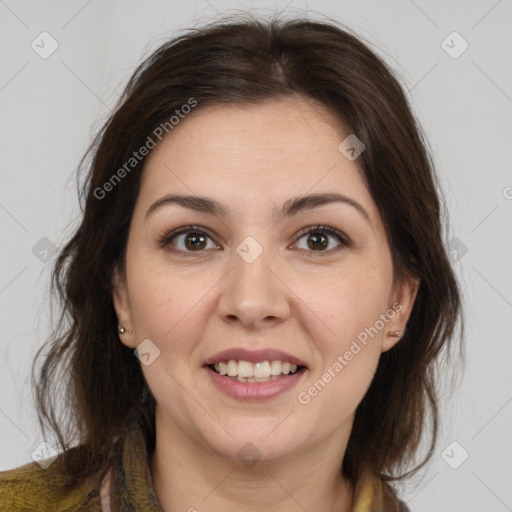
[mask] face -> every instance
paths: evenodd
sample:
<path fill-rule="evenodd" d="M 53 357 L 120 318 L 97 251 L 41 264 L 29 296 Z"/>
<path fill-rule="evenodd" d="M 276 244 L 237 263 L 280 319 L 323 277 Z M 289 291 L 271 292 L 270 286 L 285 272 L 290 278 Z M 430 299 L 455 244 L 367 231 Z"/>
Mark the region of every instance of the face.
<path fill-rule="evenodd" d="M 146 363 L 140 366 L 157 403 L 157 433 L 159 422 L 170 432 L 217 454 L 235 458 L 245 443 L 252 442 L 267 460 L 292 455 L 334 439 L 341 446 L 350 433 L 355 410 L 369 387 L 382 352 L 390 349 L 399 339 L 387 336 L 388 331 L 405 329 L 418 284 L 412 277 L 394 285 L 391 256 L 382 221 L 365 183 L 357 160 L 351 161 L 337 148 L 349 133 L 319 103 L 292 98 L 254 106 L 208 106 L 189 115 L 147 157 L 129 233 L 125 268 L 114 273 L 114 302 L 120 324 L 134 332 L 120 335 L 121 341 L 133 349 L 145 340 Z M 274 349 L 287 355 L 262 357 L 262 361 L 297 357 L 306 366 L 296 376 L 281 377 L 268 383 L 238 383 L 228 377 L 215 374 L 204 364 L 224 350 L 240 348 L 253 352 Z M 199 200 L 178 203 L 169 198 L 178 195 L 207 198 L 221 206 L 215 211 Z M 338 194 L 346 200 L 308 200 L 290 206 L 298 196 Z"/>

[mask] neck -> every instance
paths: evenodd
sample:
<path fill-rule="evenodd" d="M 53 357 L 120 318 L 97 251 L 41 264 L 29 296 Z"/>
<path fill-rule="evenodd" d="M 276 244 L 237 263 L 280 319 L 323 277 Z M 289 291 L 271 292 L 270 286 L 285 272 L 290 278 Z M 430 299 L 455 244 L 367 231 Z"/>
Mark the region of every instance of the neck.
<path fill-rule="evenodd" d="M 220 455 L 178 429 L 162 428 L 157 415 L 155 451 L 150 455 L 150 466 L 153 487 L 163 510 L 167 512 L 184 511 L 195 512 L 242 509 L 248 512 L 295 512 L 303 510 L 322 510 L 332 512 L 351 512 L 353 504 L 353 488 L 350 482 L 342 477 L 340 465 L 346 446 L 346 440 L 341 444 L 339 431 L 329 439 L 308 449 L 301 448 L 295 454 L 268 461 L 262 459 L 251 465 Z"/>

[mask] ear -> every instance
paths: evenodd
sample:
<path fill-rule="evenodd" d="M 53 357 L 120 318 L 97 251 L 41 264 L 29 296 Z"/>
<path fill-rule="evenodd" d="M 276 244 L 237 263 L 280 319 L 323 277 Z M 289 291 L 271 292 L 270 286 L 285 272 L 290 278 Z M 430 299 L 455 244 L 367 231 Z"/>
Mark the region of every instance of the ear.
<path fill-rule="evenodd" d="M 123 326 L 126 330 L 123 334 L 119 333 L 119 337 L 122 343 L 131 348 L 136 348 L 136 342 L 134 334 L 128 331 L 132 328 L 132 322 L 128 291 L 125 274 L 119 269 L 118 265 L 116 265 L 112 274 L 111 283 L 113 303 L 119 324 Z"/>
<path fill-rule="evenodd" d="M 420 283 L 420 279 L 410 274 L 407 274 L 396 283 L 390 296 L 390 311 L 394 311 L 395 315 L 391 318 L 385 329 L 384 338 L 382 341 L 382 352 L 386 352 L 390 349 L 399 341 L 401 337 L 392 337 L 387 334 L 391 331 L 399 331 L 404 334 L 408 320 L 412 310 Z"/>

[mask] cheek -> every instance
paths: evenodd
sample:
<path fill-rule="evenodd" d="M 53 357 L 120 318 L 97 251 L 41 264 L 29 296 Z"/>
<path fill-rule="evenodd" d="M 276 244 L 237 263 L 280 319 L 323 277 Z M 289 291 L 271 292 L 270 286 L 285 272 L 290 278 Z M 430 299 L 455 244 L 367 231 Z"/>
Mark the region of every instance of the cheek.
<path fill-rule="evenodd" d="M 185 272 L 172 269 L 158 262 L 153 261 L 149 258 L 145 258 L 144 270 L 139 272 L 137 268 L 132 269 L 132 280 L 129 284 L 130 290 L 130 306 L 133 324 L 140 339 L 149 338 L 164 351 L 172 350 L 173 356 L 185 351 L 190 352 L 196 341 L 200 339 L 205 317 L 214 313 L 208 309 L 208 301 L 204 291 L 214 287 L 216 280 L 207 273 L 189 275 Z"/>
<path fill-rule="evenodd" d="M 383 334 L 382 322 L 379 322 L 381 315 L 386 313 L 392 282 L 392 272 L 384 265 L 379 266 L 361 265 L 348 265 L 338 272 L 312 279 L 301 277 L 293 283 L 294 292 L 298 295 L 314 314 L 307 315 L 309 322 L 302 327 L 310 331 L 312 339 L 322 344 L 322 352 L 328 354 L 332 358 L 334 353 L 343 352 L 349 349 L 350 342 L 360 335 L 364 343 L 364 333 L 378 323 L 378 335 L 372 330 L 373 336 L 368 338 L 372 340 Z"/>
<path fill-rule="evenodd" d="M 379 335 L 372 337 L 361 326 L 366 322 L 361 322 L 357 326 L 347 313 L 345 323 L 340 322 L 338 335 L 335 342 L 325 338 L 318 342 L 316 348 L 322 353 L 322 361 L 318 368 L 314 368 L 311 377 L 299 391 L 297 398 L 301 408 L 304 407 L 304 421 L 316 423 L 320 430 L 328 425 L 333 430 L 347 422 L 354 413 L 367 391 L 373 379 L 381 353 Z"/>
<path fill-rule="evenodd" d="M 173 287 L 167 286 L 165 279 L 157 279 L 152 275 L 137 275 L 130 288 L 131 301 L 130 303 L 134 324 L 137 328 L 137 331 L 143 333 L 147 336 L 151 334 L 157 338 L 161 338 L 164 332 L 170 329 L 177 320 L 179 313 L 176 302 L 176 292 Z"/>
<path fill-rule="evenodd" d="M 380 352 L 369 346 L 350 349 L 349 343 L 346 350 L 339 350 L 335 357 L 328 360 L 322 371 L 315 374 L 298 392 L 297 396 L 299 417 L 304 424 L 309 424 L 314 431 L 322 432 L 327 431 L 333 432 L 341 428 L 346 428 L 350 425 L 357 408 L 363 399 L 373 379 L 379 360 Z M 347 352 L 351 354 L 347 358 Z"/>
<path fill-rule="evenodd" d="M 316 315 L 306 326 L 314 347 L 313 351 L 320 355 L 308 385 L 312 384 L 311 388 L 300 390 L 305 392 L 304 401 L 310 399 L 315 401 L 317 407 L 333 408 L 334 414 L 345 415 L 351 413 L 362 399 L 372 381 L 381 353 L 381 342 L 386 334 L 386 322 L 393 318 L 388 309 L 388 299 L 391 286 L 392 275 L 384 265 L 380 266 L 351 267 L 350 271 L 340 272 L 334 280 L 324 280 L 322 288 L 307 282 L 300 292 Z"/>

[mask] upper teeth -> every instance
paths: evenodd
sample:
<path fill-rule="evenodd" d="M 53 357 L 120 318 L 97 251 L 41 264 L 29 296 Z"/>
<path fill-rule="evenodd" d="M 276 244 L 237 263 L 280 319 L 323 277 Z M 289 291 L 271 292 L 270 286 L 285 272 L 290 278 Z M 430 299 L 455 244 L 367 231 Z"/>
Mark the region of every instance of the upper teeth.
<path fill-rule="evenodd" d="M 282 373 L 285 374 L 294 373 L 297 369 L 297 365 L 277 360 L 270 362 L 268 360 L 260 362 L 254 364 L 244 360 L 237 361 L 232 359 L 226 362 L 220 362 L 214 365 L 216 371 L 222 375 L 227 375 L 233 377 L 242 377 L 249 378 L 253 377 L 258 378 L 267 378 L 271 376 L 277 376 Z"/>

